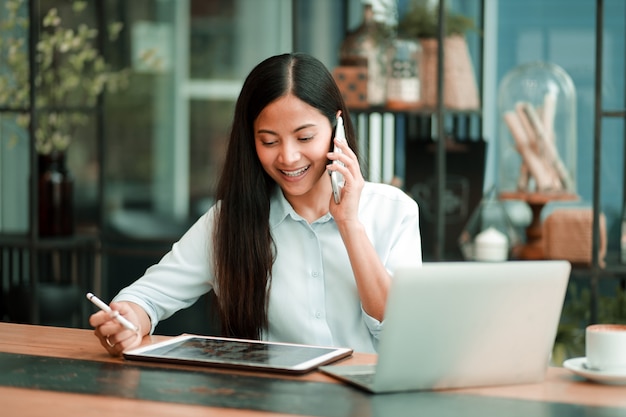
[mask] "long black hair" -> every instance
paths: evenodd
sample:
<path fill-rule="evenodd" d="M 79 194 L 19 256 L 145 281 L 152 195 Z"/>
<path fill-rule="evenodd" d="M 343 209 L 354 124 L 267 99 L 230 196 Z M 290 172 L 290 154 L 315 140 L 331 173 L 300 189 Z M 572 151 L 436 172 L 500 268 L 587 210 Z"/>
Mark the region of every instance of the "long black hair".
<path fill-rule="evenodd" d="M 236 105 L 224 166 L 218 183 L 216 197 L 218 202 L 213 247 L 218 305 L 223 335 L 228 336 L 255 339 L 260 338 L 263 330 L 267 328 L 267 293 L 270 287 L 272 266 L 275 258 L 275 248 L 269 226 L 270 198 L 278 185 L 264 170 L 256 154 L 253 125 L 260 112 L 269 104 L 281 97 L 291 94 L 319 110 L 334 127 L 337 110 L 342 111 L 348 144 L 357 153 L 357 148 L 353 125 L 341 94 L 331 74 L 321 62 L 310 55 L 299 53 L 290 53 L 271 57 L 258 64 L 250 73 L 244 83 Z"/>

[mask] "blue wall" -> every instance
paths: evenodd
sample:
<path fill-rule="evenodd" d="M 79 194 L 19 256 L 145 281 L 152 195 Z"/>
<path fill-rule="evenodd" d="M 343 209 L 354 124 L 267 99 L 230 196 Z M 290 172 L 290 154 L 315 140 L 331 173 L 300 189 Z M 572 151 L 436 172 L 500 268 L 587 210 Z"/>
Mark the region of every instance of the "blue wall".
<path fill-rule="evenodd" d="M 571 76 L 577 90 L 578 157 L 576 178 L 579 194 L 584 202 L 591 206 L 593 191 L 593 147 L 595 92 L 595 45 L 596 15 L 595 0 L 500 0 L 497 4 L 497 48 L 496 71 L 498 82 L 513 68 L 521 64 L 540 60 L 557 64 Z M 618 247 L 623 197 L 624 122 L 620 119 L 605 119 L 602 125 L 603 135 L 601 182 L 601 198 L 603 211 L 607 215 L 610 247 Z M 622 0 L 605 0 L 604 35 L 603 107 L 608 110 L 624 110 L 625 73 L 624 64 L 625 46 L 626 3 Z"/>

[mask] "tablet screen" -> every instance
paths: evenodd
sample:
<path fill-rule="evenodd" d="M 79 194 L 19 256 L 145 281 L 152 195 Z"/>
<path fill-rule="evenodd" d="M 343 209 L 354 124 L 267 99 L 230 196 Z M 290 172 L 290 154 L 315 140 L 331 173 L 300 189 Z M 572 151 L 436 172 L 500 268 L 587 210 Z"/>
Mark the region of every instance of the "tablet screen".
<path fill-rule="evenodd" d="M 320 365 L 329 363 L 350 355 L 353 350 L 345 348 L 326 347 L 269 342 L 191 335 L 184 335 L 156 344 L 147 346 L 123 353 L 126 359 L 194 363 L 199 365 L 236 367 L 274 371 L 297 372 L 307 372 L 314 369 Z"/>

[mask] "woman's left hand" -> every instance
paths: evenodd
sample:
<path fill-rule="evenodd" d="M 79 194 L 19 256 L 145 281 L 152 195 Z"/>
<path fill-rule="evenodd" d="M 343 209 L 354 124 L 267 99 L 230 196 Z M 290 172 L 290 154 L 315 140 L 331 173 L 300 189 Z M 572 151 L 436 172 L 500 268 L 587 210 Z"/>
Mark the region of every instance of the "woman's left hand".
<path fill-rule="evenodd" d="M 329 164 L 327 168 L 330 171 L 335 171 L 343 175 L 345 182 L 344 186 L 340 189 L 341 199 L 339 204 L 336 204 L 331 194 L 330 212 L 337 223 L 348 221 L 354 221 L 358 220 L 358 209 L 360 197 L 365 181 L 361 172 L 359 163 L 355 154 L 345 141 L 335 141 L 335 145 L 343 152 L 328 152 L 328 158 L 332 161 L 338 160 L 345 165 L 335 164 Z"/>

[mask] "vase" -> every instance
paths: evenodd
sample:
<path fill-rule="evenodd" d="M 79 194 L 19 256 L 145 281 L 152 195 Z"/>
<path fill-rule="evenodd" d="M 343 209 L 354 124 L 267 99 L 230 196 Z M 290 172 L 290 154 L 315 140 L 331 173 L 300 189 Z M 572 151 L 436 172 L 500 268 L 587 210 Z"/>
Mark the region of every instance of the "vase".
<path fill-rule="evenodd" d="M 364 4 L 362 24 L 354 30 L 349 32 L 340 46 L 340 66 L 351 68 L 363 68 L 367 71 L 366 84 L 366 101 L 370 106 L 384 105 L 386 100 L 387 74 L 389 61 L 392 50 L 389 36 L 384 24 L 375 20 L 372 4 Z"/>
<path fill-rule="evenodd" d="M 473 66 L 471 60 L 466 40 L 463 36 L 453 35 L 445 38 L 444 43 L 444 65 L 443 69 L 444 87 L 444 107 L 453 110 L 476 110 L 480 108 L 480 102 L 478 89 Z M 437 71 L 438 65 L 438 39 L 424 38 L 420 40 L 422 50 L 422 57 L 420 64 L 422 102 L 424 107 L 435 108 L 438 103 L 437 91 L 438 79 Z"/>
<path fill-rule="evenodd" d="M 66 236 L 74 234 L 73 180 L 66 166 L 66 156 L 64 152 L 53 151 L 49 154 L 40 154 L 38 159 L 39 163 L 39 173 L 38 190 L 39 194 L 38 223 L 39 236 L 45 237 L 58 236 Z"/>

